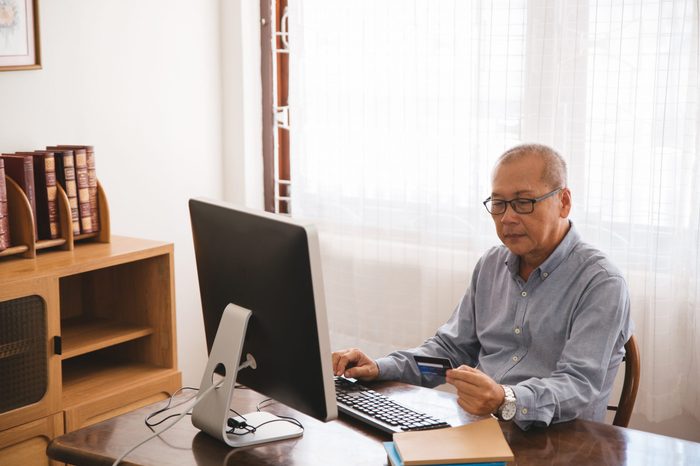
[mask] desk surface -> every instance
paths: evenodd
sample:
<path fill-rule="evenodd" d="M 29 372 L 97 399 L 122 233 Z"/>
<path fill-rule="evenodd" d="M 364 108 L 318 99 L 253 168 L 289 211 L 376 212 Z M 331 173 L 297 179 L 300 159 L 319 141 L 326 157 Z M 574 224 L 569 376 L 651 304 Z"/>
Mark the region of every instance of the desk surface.
<path fill-rule="evenodd" d="M 307 466 L 320 465 L 386 465 L 386 457 L 381 441 L 390 441 L 391 437 L 343 415 L 338 420 L 323 423 L 279 404 L 265 404 L 264 410 L 283 415 L 293 416 L 303 423 L 305 430 L 303 437 L 246 448 L 232 449 L 193 428 L 188 416 L 159 438 L 153 439 L 129 455 L 123 464 L 156 465 L 299 465 Z M 684 465 L 700 465 L 700 444 L 668 437 L 586 421 L 577 420 L 540 429 L 534 429 L 524 432 L 511 423 L 500 423 L 515 456 L 514 465 Z M 164 405 L 164 401 L 56 438 L 47 449 L 51 459 L 86 466 L 111 464 L 116 457 L 152 433 L 143 423 L 146 415 Z M 396 383 L 380 383 L 371 386 L 408 406 L 441 417 L 455 426 L 475 420 L 457 406 L 454 394 Z M 251 390 L 235 390 L 232 407 L 240 412 L 251 412 L 265 397 Z"/>

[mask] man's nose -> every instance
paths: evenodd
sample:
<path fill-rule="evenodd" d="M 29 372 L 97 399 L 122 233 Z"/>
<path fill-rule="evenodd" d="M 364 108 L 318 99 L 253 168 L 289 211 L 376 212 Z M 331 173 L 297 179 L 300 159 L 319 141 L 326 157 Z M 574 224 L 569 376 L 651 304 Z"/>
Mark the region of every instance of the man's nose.
<path fill-rule="evenodd" d="M 517 214 L 510 203 L 506 203 L 506 208 L 505 212 L 501 215 L 501 222 L 504 223 L 513 223 L 518 221 L 519 219 L 519 214 Z"/>

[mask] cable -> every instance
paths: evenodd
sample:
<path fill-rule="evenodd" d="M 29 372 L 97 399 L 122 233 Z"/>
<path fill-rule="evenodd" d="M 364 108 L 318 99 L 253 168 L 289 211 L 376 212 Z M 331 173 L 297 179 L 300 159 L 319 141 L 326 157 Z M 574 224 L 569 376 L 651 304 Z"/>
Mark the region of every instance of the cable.
<path fill-rule="evenodd" d="M 266 398 L 268 399 L 263 400 L 256 405 L 256 409 L 259 413 L 261 410 L 261 405 L 269 401 L 275 401 L 271 398 Z"/>
<path fill-rule="evenodd" d="M 255 433 L 256 430 L 264 425 L 275 422 L 289 422 L 304 430 L 304 427 L 301 422 L 294 418 L 285 416 L 275 415 L 279 418 L 266 421 L 256 426 L 249 425 L 244 421 L 248 421 L 241 415 L 236 413 L 239 417 L 243 419 L 243 422 L 238 421 L 233 418 L 229 418 L 227 424 L 231 429 L 227 431 L 228 434 L 239 435 L 239 436 L 246 435 L 250 433 Z M 264 399 L 256 405 L 256 411 L 261 412 L 261 404 L 271 401 L 275 401 L 271 398 Z M 246 431 L 244 432 L 235 432 L 236 429 L 241 429 Z M 230 410 L 235 412 L 233 409 Z"/>
<path fill-rule="evenodd" d="M 171 395 L 166 406 L 160 409 L 153 412 L 146 417 L 144 421 L 145 425 L 152 431 L 156 431 L 152 428 L 157 426 L 169 419 L 178 416 L 178 414 L 173 414 L 168 416 L 164 418 L 159 421 L 153 423 L 149 422 L 152 418 L 162 413 L 171 409 L 174 409 L 182 405 L 187 403 L 193 399 L 195 395 L 180 402 L 172 406 L 170 406 L 175 396 L 179 393 L 185 390 L 192 390 L 196 392 L 200 389 L 192 387 L 182 387 Z"/>
<path fill-rule="evenodd" d="M 178 415 L 177 419 L 159 431 L 151 435 L 131 448 L 120 456 L 113 462 L 112 466 L 116 466 L 127 456 L 139 447 L 154 438 L 160 435 L 178 423 L 192 409 L 202 400 L 205 399 L 208 393 L 221 385 L 224 380 L 222 380 L 217 384 L 213 384 L 202 393 L 201 397 L 198 398 L 189 409 L 185 410 Z"/>
<path fill-rule="evenodd" d="M 204 399 L 209 392 L 223 384 L 224 378 L 216 384 L 211 385 L 189 408 L 178 414 L 172 414 L 154 423 L 148 422 L 151 418 L 168 410 L 173 409 L 187 403 L 192 400 L 194 396 L 172 406 L 170 406 L 175 396 L 180 392 L 184 390 L 190 390 L 199 391 L 199 389 L 191 387 L 183 387 L 174 392 L 170 397 L 166 406 L 150 414 L 145 418 L 144 422 L 154 433 L 131 448 L 116 459 L 111 466 L 116 466 L 127 456 L 142 445 L 154 438 L 161 435 L 176 424 L 184 417 L 191 414 L 191 410 L 202 400 Z M 232 408 L 228 409 L 237 415 L 243 421 L 238 421 L 233 418 L 228 418 L 227 425 L 232 428 L 226 433 L 240 436 L 255 433 L 257 429 L 267 424 L 275 422 L 289 422 L 304 430 L 304 426 L 297 419 L 290 417 L 277 415 L 278 419 L 274 419 L 266 421 L 256 426 L 251 426 L 246 423 L 247 419 L 242 415 Z M 171 423 L 157 432 L 152 428 L 176 416 L 176 420 Z M 260 413 L 262 404 L 274 400 L 267 398 L 257 404 L 256 409 Z M 241 429 L 246 432 L 235 432 L 236 429 Z"/>
<path fill-rule="evenodd" d="M 237 435 L 241 436 L 256 432 L 259 428 L 267 424 L 278 422 L 287 422 L 295 425 L 303 430 L 304 430 L 304 426 L 297 419 L 289 417 L 276 415 L 280 419 L 275 419 L 269 420 L 255 426 L 251 426 L 246 424 L 245 422 L 239 423 L 231 418 L 228 420 L 233 422 L 234 426 L 229 422 L 228 426 L 233 428 L 227 431 L 227 434 Z M 235 432 L 236 429 L 242 429 L 246 432 Z"/>

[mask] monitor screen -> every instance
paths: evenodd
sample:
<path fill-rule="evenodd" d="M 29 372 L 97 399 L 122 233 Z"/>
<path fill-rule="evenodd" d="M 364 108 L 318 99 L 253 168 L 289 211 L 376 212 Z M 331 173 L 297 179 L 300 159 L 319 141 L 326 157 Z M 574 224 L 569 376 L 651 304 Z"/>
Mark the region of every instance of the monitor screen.
<path fill-rule="evenodd" d="M 211 200 L 191 199 L 189 205 L 207 346 L 210 353 L 223 311 L 230 302 L 251 311 L 242 351 L 242 361 L 249 352 L 256 360 L 256 369 L 245 369 L 238 373 L 237 382 L 302 412 L 322 420 L 328 420 L 337 417 L 318 238 L 313 226 L 281 215 L 247 209 Z"/>

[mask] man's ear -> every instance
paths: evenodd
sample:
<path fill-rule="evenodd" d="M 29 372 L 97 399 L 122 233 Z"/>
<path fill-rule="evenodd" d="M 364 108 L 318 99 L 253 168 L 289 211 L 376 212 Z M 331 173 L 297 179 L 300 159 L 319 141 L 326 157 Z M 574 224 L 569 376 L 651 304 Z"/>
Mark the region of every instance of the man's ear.
<path fill-rule="evenodd" d="M 560 218 L 567 218 L 571 210 L 572 204 L 572 197 L 571 192 L 568 187 L 564 187 L 561 192 L 561 196 L 560 201 L 561 205 L 560 212 Z"/>

